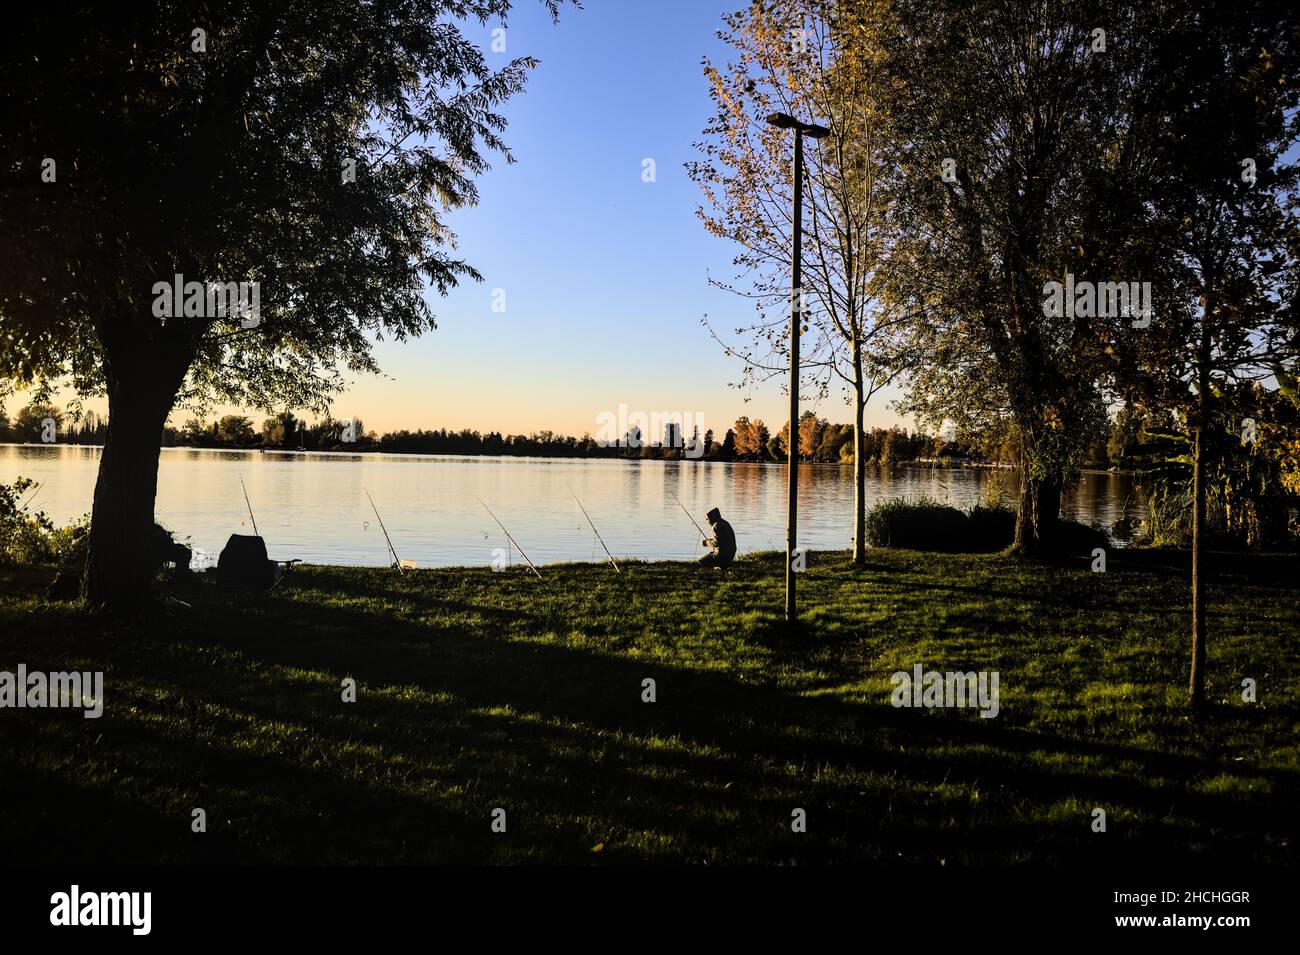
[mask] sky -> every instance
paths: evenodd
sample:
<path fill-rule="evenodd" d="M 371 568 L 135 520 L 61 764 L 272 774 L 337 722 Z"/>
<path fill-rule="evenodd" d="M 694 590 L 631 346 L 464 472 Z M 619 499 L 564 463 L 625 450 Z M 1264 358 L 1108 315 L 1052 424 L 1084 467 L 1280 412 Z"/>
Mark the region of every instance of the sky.
<path fill-rule="evenodd" d="M 483 274 L 483 284 L 469 282 L 445 298 L 429 295 L 440 327 L 417 341 L 379 344 L 376 355 L 387 378 L 360 378 L 335 405 L 335 418 L 359 417 L 367 430 L 442 427 L 525 433 L 545 429 L 567 434 L 597 433 L 601 411 L 688 412 L 721 435 L 741 414 L 764 419 L 776 432 L 787 419 L 787 402 L 777 380 L 742 390 L 728 387 L 740 378 L 741 364 L 725 355 L 700 322 L 706 314 L 724 331 L 751 321 L 752 305 L 735 295 L 709 286 L 708 277 L 732 278 L 734 245 L 709 235 L 695 214 L 702 195 L 684 170 L 712 110 L 700 58 L 726 59 L 727 48 L 716 36 L 723 14 L 743 6 L 743 0 L 586 0 L 583 10 L 568 9 L 554 26 L 539 1 L 519 0 L 508 24 L 501 61 L 528 54 L 541 59 L 525 92 L 506 105 L 507 140 L 518 162 L 493 161 L 493 169 L 479 180 L 480 204 L 449 215 L 463 257 Z M 851 421 L 851 407 L 835 390 L 827 400 L 802 405 L 835 422 Z M 896 394 L 873 397 L 867 422 L 888 426 L 901 420 L 885 407 Z M 642 182 L 643 160 L 655 162 L 655 182 Z M 493 312 L 493 301 L 498 289 L 504 292 L 504 312 Z M 490 28 L 474 33 L 490 51 Z"/>
<path fill-rule="evenodd" d="M 417 339 L 375 344 L 382 375 L 353 377 L 331 410 L 336 419 L 359 418 L 367 431 L 450 428 L 525 434 L 541 430 L 599 437 L 601 413 L 678 414 L 721 437 L 740 415 L 764 420 L 775 434 L 787 420 L 788 402 L 777 379 L 738 388 L 743 364 L 726 356 L 700 321 L 706 316 L 723 333 L 753 322 L 752 303 L 708 283 L 735 278 L 733 243 L 709 235 L 695 213 L 703 197 L 685 170 L 713 110 L 701 58 L 725 62 L 730 50 L 716 35 L 725 14 L 745 6 L 745 0 L 584 0 L 583 10 L 567 7 L 554 25 L 540 0 L 517 0 L 505 33 L 505 52 L 492 52 L 494 23 L 466 28 L 492 62 L 532 55 L 541 61 L 523 91 L 501 110 L 510 122 L 504 136 L 517 162 L 489 155 L 493 168 L 478 179 L 480 204 L 451 211 L 445 219 L 458 238 L 457 254 L 483 274 L 482 284 L 468 281 L 445 297 L 426 293 L 439 327 Z M 803 400 L 801 407 L 839 424 L 851 421 L 851 407 L 837 385 L 825 400 Z M 867 410 L 867 426 L 907 424 L 887 407 L 899 394 L 891 389 L 875 394 Z M 259 427 L 265 412 L 219 406 L 214 413 L 246 413 Z M 654 161 L 654 182 L 642 181 L 646 159 Z M 104 416 L 107 403 L 89 400 L 86 407 Z M 191 415 L 177 410 L 171 423 L 179 427 Z"/>

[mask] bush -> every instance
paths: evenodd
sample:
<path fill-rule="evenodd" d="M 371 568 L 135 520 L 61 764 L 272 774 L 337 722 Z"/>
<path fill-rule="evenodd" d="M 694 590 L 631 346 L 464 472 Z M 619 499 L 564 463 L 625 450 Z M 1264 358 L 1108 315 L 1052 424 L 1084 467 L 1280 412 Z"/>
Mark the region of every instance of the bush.
<path fill-rule="evenodd" d="M 967 532 L 971 546 L 965 549 L 976 551 L 989 552 L 1000 550 L 1010 545 L 1014 541 L 1016 513 L 1008 507 L 998 506 L 976 505 L 968 514 L 969 528 Z"/>
<path fill-rule="evenodd" d="M 1058 523 L 1055 537 L 1050 550 L 1061 555 L 1073 556 L 1090 555 L 1095 548 L 1107 549 L 1112 546 L 1112 540 L 1108 532 L 1099 527 L 1092 527 L 1076 521 L 1062 519 Z"/>
<path fill-rule="evenodd" d="M 866 514 L 866 541 L 870 546 L 891 547 L 938 551 L 961 551 L 967 549 L 971 533 L 969 517 L 956 508 L 925 498 L 914 500 L 896 498 L 878 503 Z"/>
<path fill-rule="evenodd" d="M 50 538 L 54 531 L 53 525 L 43 512 L 29 513 L 27 508 L 37 483 L 30 479 L 19 477 L 11 485 L 0 484 L 0 563 L 11 565 L 49 564 L 53 561 L 53 553 Z"/>
<path fill-rule="evenodd" d="M 1180 548 L 1190 546 L 1192 505 L 1190 485 L 1164 481 L 1156 483 L 1148 499 L 1148 512 L 1142 536 L 1134 543 L 1147 546 Z"/>
<path fill-rule="evenodd" d="M 34 495 L 35 481 L 19 477 L 11 485 L 0 484 L 0 564 L 15 566 L 57 565 L 65 563 L 81 549 L 89 531 L 89 515 L 85 515 L 64 528 L 56 528 L 44 512 L 28 513 L 27 506 Z"/>
<path fill-rule="evenodd" d="M 879 503 L 866 515 L 866 539 L 869 545 L 931 551 L 981 553 L 996 552 L 1009 546 L 1014 540 L 1016 513 L 1008 507 L 977 505 L 967 512 L 929 499 L 911 500 L 896 498 Z M 1072 555 L 1087 554 L 1097 547 L 1110 547 L 1111 541 L 1106 531 L 1067 520 L 1060 520 L 1050 550 L 1055 553 Z"/>

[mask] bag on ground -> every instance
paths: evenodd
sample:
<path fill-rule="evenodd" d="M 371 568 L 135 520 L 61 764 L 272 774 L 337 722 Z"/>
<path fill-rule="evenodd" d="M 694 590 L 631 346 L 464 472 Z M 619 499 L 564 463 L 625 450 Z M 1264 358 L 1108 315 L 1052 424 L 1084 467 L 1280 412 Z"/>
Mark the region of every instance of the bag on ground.
<path fill-rule="evenodd" d="M 269 589 L 279 577 L 279 568 L 276 562 L 269 560 L 264 540 L 260 536 L 236 535 L 230 536 L 219 557 L 217 569 L 218 583 L 223 586 L 240 586 L 261 589 Z"/>

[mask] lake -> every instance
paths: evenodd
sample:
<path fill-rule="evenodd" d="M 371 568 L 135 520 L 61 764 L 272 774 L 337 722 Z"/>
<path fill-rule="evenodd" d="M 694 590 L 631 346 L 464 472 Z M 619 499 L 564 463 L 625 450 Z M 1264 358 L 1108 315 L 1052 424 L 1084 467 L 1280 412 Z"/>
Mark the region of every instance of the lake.
<path fill-rule="evenodd" d="M 173 448 L 161 451 L 156 518 L 196 550 L 196 566 L 211 564 L 231 533 L 253 533 L 240 482 L 241 475 L 260 531 L 273 558 L 346 565 L 384 565 L 390 562 L 384 535 L 364 491 L 368 489 L 399 556 L 423 566 L 486 565 L 507 539 L 477 498 L 486 503 L 536 564 L 606 559 L 573 496 L 577 495 L 616 558 L 689 559 L 700 555 L 699 535 L 673 497 L 675 493 L 703 527 L 705 512 L 715 505 L 734 526 L 740 552 L 785 549 L 785 465 L 580 459 L 231 451 Z M 61 525 L 90 510 L 100 449 L 76 446 L 0 445 L 0 483 L 24 476 L 43 482 L 31 505 Z M 851 467 L 806 464 L 800 470 L 799 543 L 812 550 L 849 548 L 853 500 Z M 867 476 L 869 500 L 927 496 L 965 509 L 983 498 L 992 482 L 1014 483 L 1014 472 L 974 469 L 872 468 Z M 1129 537 L 1128 525 L 1114 526 L 1126 512 L 1131 521 L 1144 517 L 1141 497 L 1130 474 L 1089 472 L 1063 500 L 1064 515 L 1113 529 L 1120 544 Z M 507 560 L 521 561 L 511 547 Z"/>

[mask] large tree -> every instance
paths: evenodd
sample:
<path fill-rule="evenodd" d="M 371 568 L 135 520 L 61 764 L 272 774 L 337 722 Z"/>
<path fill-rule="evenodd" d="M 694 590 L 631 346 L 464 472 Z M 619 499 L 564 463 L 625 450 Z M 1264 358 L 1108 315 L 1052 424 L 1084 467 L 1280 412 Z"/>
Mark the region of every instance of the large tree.
<path fill-rule="evenodd" d="M 897 360 L 911 365 L 906 408 L 933 425 L 951 419 L 963 430 L 981 431 L 1008 422 L 1019 442 L 1020 489 L 1014 549 L 1030 555 L 1049 543 L 1058 519 L 1061 491 L 1081 462 L 1105 408 L 1097 381 L 1113 325 L 1069 308 L 1053 315 L 1043 295 L 1047 282 L 1132 280 L 1094 252 L 1092 237 L 1119 226 L 1101 198 L 1115 174 L 1133 162 L 1132 78 L 1142 57 L 1131 41 L 1133 17 L 1118 4 L 1080 0 L 937 0 L 924 4 L 895 3 L 888 43 L 887 107 L 896 133 L 897 162 L 901 169 L 893 214 L 907 225 L 892 248 L 887 298 L 917 315 L 893 344 Z"/>
<path fill-rule="evenodd" d="M 885 142 L 889 134 L 878 86 L 884 80 L 877 43 L 884 1 L 868 0 L 846 5 L 826 0 L 792 0 L 774 4 L 756 3 L 727 17 L 720 35 L 736 53 L 727 65 L 704 64 L 716 112 L 699 146 L 704 158 L 687 166 L 706 197 L 698 213 L 711 233 L 738 244 L 736 280 L 713 282 L 754 301 L 756 320 L 732 334 L 713 334 L 727 353 L 741 359 L 746 382 L 788 375 L 793 216 L 793 141 L 790 133 L 765 124 L 766 117 L 776 111 L 824 124 L 831 132 L 825 139 L 806 141 L 803 240 L 801 374 L 820 398 L 838 381 L 852 405 L 855 424 L 853 562 L 865 562 L 865 413 L 869 400 L 891 377 L 873 362 L 873 345 L 892 319 L 882 313 L 873 290 L 888 241 L 888 188 L 893 168 L 886 162 Z"/>
<path fill-rule="evenodd" d="M 508 159 L 499 105 L 522 88 L 531 58 L 492 62 L 466 35 L 467 24 L 505 21 L 512 0 L 289 0 L 283 3 L 220 0 L 197 6 L 178 2 L 130 3 L 97 13 L 92 6 L 27 5 L 8 11 L 0 57 L 0 379 L 28 386 L 66 378 L 79 392 L 107 394 L 110 418 L 95 491 L 85 592 L 92 604 L 136 605 L 148 594 L 150 565 L 143 555 L 150 541 L 162 428 L 174 406 L 213 401 L 263 408 L 324 407 L 346 372 L 373 372 L 372 342 L 380 336 L 403 340 L 435 326 L 425 289 L 447 290 L 477 272 L 456 257 L 444 212 L 476 201 L 475 179 L 495 151 Z M 259 314 L 207 307 L 203 316 L 158 317 L 159 286 L 177 277 L 201 283 L 257 283 Z M 554 18 L 561 0 L 544 0 Z"/>

